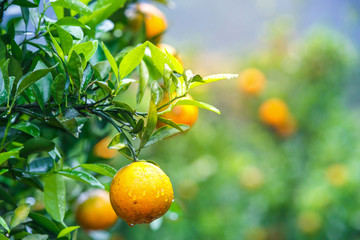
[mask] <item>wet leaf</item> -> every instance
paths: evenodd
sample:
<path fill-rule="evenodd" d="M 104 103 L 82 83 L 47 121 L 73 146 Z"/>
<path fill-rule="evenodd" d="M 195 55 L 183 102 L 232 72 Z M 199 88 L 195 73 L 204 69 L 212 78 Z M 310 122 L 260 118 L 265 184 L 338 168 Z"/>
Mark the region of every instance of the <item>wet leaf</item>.
<path fill-rule="evenodd" d="M 79 226 L 71 226 L 66 228 L 65 228 L 61 230 L 62 231 L 58 234 L 57 238 L 66 237 L 66 235 L 67 235 L 73 231 L 81 227 Z"/>
<path fill-rule="evenodd" d="M 82 164 L 77 167 L 79 167 L 95 172 L 99 174 L 113 178 L 115 175 L 117 171 L 112 167 L 110 165 L 98 163 L 94 163 L 96 164 Z"/>
<path fill-rule="evenodd" d="M 58 222 L 62 222 L 64 218 L 66 209 L 66 199 L 65 182 L 63 176 L 62 176 L 58 174 L 53 174 L 48 177 L 47 176 L 45 180 L 44 193 L 44 197 L 45 207 L 47 211 L 54 220 Z"/>
<path fill-rule="evenodd" d="M 96 178 L 89 174 L 85 172 L 72 170 L 61 170 L 63 171 L 58 171 L 57 173 L 67 177 L 90 185 L 96 187 L 103 189 L 104 189 L 104 187 Z"/>
<path fill-rule="evenodd" d="M 149 139 L 147 143 L 146 143 L 144 147 L 150 146 L 151 145 L 164 139 L 172 136 L 177 134 L 181 131 L 170 126 L 164 126 L 155 131 Z M 187 125 L 183 124 L 179 124 L 179 128 L 180 126 L 183 132 L 184 131 L 188 130 L 190 127 Z"/>
<path fill-rule="evenodd" d="M 39 137 L 40 135 L 40 130 L 38 126 L 30 122 L 23 122 L 16 124 L 11 127 L 13 128 L 22 131 L 30 135 L 35 137 Z"/>

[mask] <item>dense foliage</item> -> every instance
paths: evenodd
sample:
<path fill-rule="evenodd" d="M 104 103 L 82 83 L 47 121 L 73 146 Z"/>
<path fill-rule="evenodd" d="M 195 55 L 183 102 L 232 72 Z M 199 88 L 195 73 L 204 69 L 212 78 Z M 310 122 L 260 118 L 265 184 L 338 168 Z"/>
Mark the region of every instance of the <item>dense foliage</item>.
<path fill-rule="evenodd" d="M 182 64 L 172 55 L 166 51 L 162 51 L 154 45 L 160 38 L 147 39 L 143 28 L 132 29 L 124 11 L 132 7 L 131 1 L 119 0 L 109 0 L 91 1 L 68 0 L 42 1 L 15 0 L 0 2 L 1 19 L 0 38 L 0 166 L 0 218 L 1 232 L 0 239 L 40 239 L 69 238 L 76 239 L 77 231 L 72 205 L 79 194 L 89 187 L 108 188 L 110 180 L 116 172 L 114 165 L 104 164 L 99 157 L 94 155 L 92 149 L 97 142 L 115 129 L 117 133 L 110 142 L 109 148 L 116 149 L 124 156 L 133 161 L 137 161 L 141 150 L 163 139 L 188 129 L 187 125 L 177 124 L 160 116 L 178 105 L 192 105 L 219 113 L 216 108 L 208 104 L 183 97 L 193 88 L 214 81 L 236 77 L 236 75 L 220 74 L 202 78 L 188 70 L 184 70 Z M 21 16 L 15 17 L 6 16 L 9 9 L 21 9 Z M 166 103 L 160 106 L 165 91 L 170 97 Z M 156 129 L 157 120 L 163 122 L 166 126 Z"/>

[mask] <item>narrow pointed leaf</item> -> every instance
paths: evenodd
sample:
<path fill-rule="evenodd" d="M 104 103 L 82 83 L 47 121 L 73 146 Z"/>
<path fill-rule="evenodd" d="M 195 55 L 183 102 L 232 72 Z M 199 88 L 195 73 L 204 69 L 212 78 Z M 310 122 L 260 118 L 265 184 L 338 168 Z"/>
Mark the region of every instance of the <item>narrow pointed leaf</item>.
<path fill-rule="evenodd" d="M 173 128 L 170 126 L 165 126 L 160 128 L 154 132 L 147 142 L 144 147 L 145 147 L 149 146 L 166 138 L 170 137 L 183 131 L 189 130 L 190 126 L 183 124 L 178 125 L 180 126 L 182 130 L 180 131 L 177 129 Z"/>
<path fill-rule="evenodd" d="M 206 109 L 214 112 L 218 114 L 220 114 L 220 111 L 218 109 L 211 105 L 206 103 L 200 102 L 194 100 L 188 99 L 180 99 L 174 104 L 177 105 L 191 105 Z"/>
<path fill-rule="evenodd" d="M 52 175 L 46 178 L 45 180 L 44 193 L 44 197 L 45 207 L 47 211 L 54 220 L 58 222 L 62 222 L 64 218 L 66 209 L 66 199 L 65 182 L 63 176 L 62 176 L 58 174 L 52 174 Z"/>
<path fill-rule="evenodd" d="M 139 84 L 137 93 L 136 97 L 136 101 L 138 105 L 139 105 L 144 95 L 149 78 L 149 72 L 147 67 L 144 61 L 142 61 L 140 62 L 139 73 Z"/>
<path fill-rule="evenodd" d="M 152 99 L 150 102 L 150 104 L 147 119 L 146 127 L 145 127 L 143 135 L 141 139 L 140 148 L 139 146 L 140 150 L 146 144 L 153 132 L 156 126 L 157 120 L 157 108 L 155 103 Z"/>
<path fill-rule="evenodd" d="M 77 167 L 79 167 L 95 172 L 99 174 L 113 178 L 115 175 L 117 171 L 112 167 L 110 165 L 97 163 L 95 164 L 82 164 Z"/>
<path fill-rule="evenodd" d="M 148 43 L 147 42 L 133 49 L 128 53 L 125 56 L 120 63 L 119 69 L 120 73 L 120 79 L 122 79 L 124 78 L 132 72 L 140 63 L 143 57 Z"/>
<path fill-rule="evenodd" d="M 99 188 L 104 189 L 104 187 L 96 178 L 89 174 L 85 172 L 72 170 L 61 170 L 63 171 L 58 171 L 57 173 L 67 177 L 70 178 L 74 179 L 74 180 L 82 182 Z"/>
<path fill-rule="evenodd" d="M 81 227 L 79 226 L 72 226 L 65 228 L 61 230 L 57 237 L 58 238 L 66 237 L 66 235 L 67 235 L 73 231 Z"/>

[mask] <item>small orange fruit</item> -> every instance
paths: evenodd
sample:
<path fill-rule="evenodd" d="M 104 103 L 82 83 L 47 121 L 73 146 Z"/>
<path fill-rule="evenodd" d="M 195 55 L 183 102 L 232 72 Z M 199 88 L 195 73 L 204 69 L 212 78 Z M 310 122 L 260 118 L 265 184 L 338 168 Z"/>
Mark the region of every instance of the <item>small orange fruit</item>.
<path fill-rule="evenodd" d="M 276 98 L 272 98 L 262 103 L 259 110 L 259 116 L 262 121 L 267 124 L 274 127 L 283 125 L 288 121 L 289 117 L 289 111 L 287 105 L 280 99 Z"/>
<path fill-rule="evenodd" d="M 161 115 L 160 116 L 160 117 L 171 120 L 172 121 L 178 124 L 185 124 L 191 126 L 189 127 L 193 126 L 196 121 L 197 121 L 199 112 L 198 107 L 191 105 L 176 105 L 176 106 L 172 108 L 172 110 Z M 168 102 L 169 100 L 168 94 L 166 93 L 163 98 L 161 102 L 157 105 L 162 106 Z M 158 128 L 164 126 L 165 124 L 159 121 L 158 120 L 157 126 Z M 192 99 L 191 95 L 187 95 L 184 99 Z M 164 107 L 159 110 L 161 111 L 165 110 L 168 106 Z"/>
<path fill-rule="evenodd" d="M 250 95 L 257 95 L 261 93 L 265 87 L 266 79 L 265 75 L 259 70 L 254 68 L 250 68 L 241 72 L 238 83 L 239 88 L 244 92 Z"/>
<path fill-rule="evenodd" d="M 81 194 L 77 201 L 76 205 L 76 219 L 79 225 L 85 229 L 90 230 L 101 230 L 106 229 L 110 227 L 115 224 L 118 218 L 111 205 L 108 192 L 101 189 L 97 189 Z"/>
<path fill-rule="evenodd" d="M 135 8 L 128 10 L 127 14 L 130 20 L 130 24 L 135 31 L 139 30 L 144 23 L 145 25 L 145 34 L 147 39 L 150 40 L 156 38 L 157 42 L 159 42 L 161 38 L 161 34 L 164 33 L 167 28 L 167 21 L 165 16 L 158 8 L 151 4 L 147 3 L 139 3 L 135 5 Z"/>
<path fill-rule="evenodd" d="M 93 150 L 95 156 L 100 157 L 106 159 L 110 159 L 115 157 L 116 155 L 117 157 L 118 151 L 115 149 L 109 149 L 108 146 L 110 143 L 112 139 L 110 137 L 106 137 L 101 140 L 95 145 Z"/>
<path fill-rule="evenodd" d="M 110 201 L 117 215 L 129 224 L 129 226 L 133 226 L 137 224 L 149 223 L 165 214 L 170 207 L 174 198 L 172 185 L 167 175 L 156 165 L 143 161 L 137 161 L 139 162 L 134 162 L 120 169 L 113 179 L 110 188 Z"/>
<path fill-rule="evenodd" d="M 174 47 L 168 44 L 162 43 L 161 43 L 157 45 L 158 48 L 165 53 L 165 50 L 170 54 L 174 56 L 181 64 L 183 64 L 179 54 L 178 53 Z"/>

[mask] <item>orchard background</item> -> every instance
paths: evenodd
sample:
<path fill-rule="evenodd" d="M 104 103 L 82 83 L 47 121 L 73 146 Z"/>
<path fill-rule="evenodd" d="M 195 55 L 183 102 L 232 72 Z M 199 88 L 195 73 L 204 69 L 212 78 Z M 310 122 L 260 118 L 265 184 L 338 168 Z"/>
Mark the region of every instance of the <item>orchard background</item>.
<path fill-rule="evenodd" d="M 1 29 L 1 96 L 0 214 L 1 218 L 0 239 L 130 239 L 360 239 L 359 173 L 360 169 L 359 101 L 358 16 L 360 7 L 352 1 L 226 1 L 215 3 L 207 1 L 148 1 L 166 14 L 167 26 L 160 25 L 160 32 L 149 37 L 145 18 L 135 24 L 131 19 L 135 1 L 79 1 L 89 5 L 89 10 L 81 5 L 70 5 L 66 0 L 54 1 L 56 7 L 65 7 L 64 16 L 75 16 L 79 23 L 68 19 L 58 23 L 51 6 L 43 16 L 44 26 L 36 25 L 35 9 L 43 10 L 43 2 L 19 0 L 6 2 Z M 76 217 L 79 195 L 100 188 L 109 190 L 112 177 L 116 171 L 136 158 L 155 161 L 169 177 L 173 186 L 175 200 L 165 215 L 149 224 L 130 226 L 120 219 L 107 229 L 89 231 Z M 53 67 L 57 62 L 55 74 L 52 68 L 25 91 L 29 99 L 13 90 L 8 103 L 5 77 L 24 80 L 19 74 Z M 169 101 L 169 93 L 174 99 L 170 107 L 190 114 L 190 122 L 176 124 L 175 114 L 159 115 L 156 124 L 149 116 L 154 110 L 152 102 L 157 104 L 157 110 Z M 76 50 L 84 78 L 78 90 L 70 60 L 73 46 L 90 41 L 93 45 L 85 51 Z M 44 192 L 44 186 L 52 175 L 61 176 L 65 189 L 53 203 Z M 60 95 L 52 86 L 60 71 L 69 83 Z M 136 46 L 144 51 L 144 58 L 134 57 L 121 66 L 123 60 Z M 176 53 L 168 47 L 166 52 L 157 51 L 155 45 L 161 42 L 176 46 Z M 53 127 L 45 122 L 53 116 L 62 124 Z M 30 47 L 22 42 L 44 33 Z M 183 96 L 189 89 L 193 98 L 181 98 L 176 107 L 177 96 Z M 5 59 L 9 59 L 8 74 L 4 74 Z M 39 57 L 32 59 L 26 50 L 36 52 Z M 17 114 L 23 103 L 31 106 Z M 18 94 L 19 98 L 11 111 L 11 103 Z M 222 72 L 234 73 L 240 75 L 215 75 Z M 70 33 L 72 46 L 65 40 Z M 198 106 L 212 111 L 197 111 Z M 63 202 L 63 210 L 59 209 L 58 202 Z M 182 66 L 193 71 L 182 72 Z M 43 84 L 50 75 L 49 85 Z M 213 80 L 223 81 L 202 85 Z M 58 69 L 62 62 L 66 70 Z M 128 129 L 123 133 L 118 126 Z M 113 150 L 106 150 L 109 143 Z"/>

